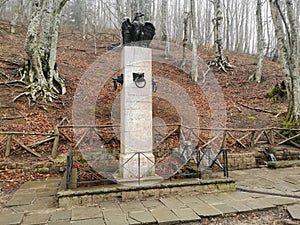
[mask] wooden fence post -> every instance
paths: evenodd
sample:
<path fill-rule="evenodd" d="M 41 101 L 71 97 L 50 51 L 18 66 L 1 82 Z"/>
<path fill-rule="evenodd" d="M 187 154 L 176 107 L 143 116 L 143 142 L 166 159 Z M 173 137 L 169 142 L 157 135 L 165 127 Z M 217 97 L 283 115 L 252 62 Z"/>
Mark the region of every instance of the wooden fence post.
<path fill-rule="evenodd" d="M 225 130 L 223 135 L 223 139 L 221 147 L 221 149 L 225 149 L 227 144 L 227 131 Z"/>
<path fill-rule="evenodd" d="M 275 141 L 274 138 L 274 134 L 273 129 L 270 129 L 269 133 L 270 131 L 270 144 L 273 145 L 274 145 Z"/>
<path fill-rule="evenodd" d="M 12 134 L 8 134 L 7 139 L 6 148 L 5 157 L 8 157 L 10 154 L 11 150 L 12 138 Z"/>
<path fill-rule="evenodd" d="M 255 145 L 255 139 L 256 131 L 252 131 L 252 133 L 250 141 L 250 147 L 254 147 Z"/>
<path fill-rule="evenodd" d="M 59 143 L 59 139 L 60 135 L 58 127 L 56 125 L 55 132 L 54 131 L 55 138 L 53 143 L 52 152 L 52 158 L 56 158 L 57 154 L 58 145 Z"/>
<path fill-rule="evenodd" d="M 92 145 L 93 145 L 94 141 L 93 140 L 94 132 L 94 128 L 92 127 L 90 128 L 89 139 L 89 144 Z"/>

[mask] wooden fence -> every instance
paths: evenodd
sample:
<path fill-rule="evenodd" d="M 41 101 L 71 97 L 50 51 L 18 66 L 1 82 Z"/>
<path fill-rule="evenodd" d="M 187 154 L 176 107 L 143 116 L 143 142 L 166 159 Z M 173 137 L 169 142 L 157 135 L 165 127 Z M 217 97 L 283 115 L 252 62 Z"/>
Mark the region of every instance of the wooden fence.
<path fill-rule="evenodd" d="M 217 141 L 221 144 L 221 148 L 226 149 L 238 148 L 243 149 L 249 148 L 264 144 L 279 146 L 284 144 L 291 145 L 300 149 L 300 129 L 269 128 L 253 129 L 244 129 L 222 128 L 215 129 L 207 128 L 193 128 L 175 124 L 171 124 L 163 127 L 157 126 L 153 127 L 154 139 L 157 138 L 160 143 L 164 143 L 169 139 L 176 138 L 182 141 L 196 141 L 198 147 L 203 148 L 211 145 Z M 73 149 L 78 148 L 82 143 L 86 143 L 92 145 L 96 139 L 100 139 L 104 145 L 109 145 L 113 142 L 117 147 L 120 143 L 118 135 L 120 132 L 118 127 L 110 125 L 96 126 L 88 126 L 84 125 L 80 126 L 64 125 L 58 124 L 52 133 L 36 133 L 14 132 L 0 132 L 0 150 L 5 152 L 5 157 L 10 156 L 13 150 L 21 148 L 37 157 L 41 157 L 40 153 L 33 149 L 45 143 L 52 143 L 51 155 L 52 159 L 56 157 L 58 153 L 58 149 L 62 139 L 71 143 Z M 65 131 L 67 129 L 78 130 L 79 128 L 81 134 L 77 141 L 67 135 Z M 25 136 L 37 136 L 41 138 L 29 144 L 25 144 L 21 139 Z M 164 132 L 161 132 L 162 128 L 164 128 Z"/>

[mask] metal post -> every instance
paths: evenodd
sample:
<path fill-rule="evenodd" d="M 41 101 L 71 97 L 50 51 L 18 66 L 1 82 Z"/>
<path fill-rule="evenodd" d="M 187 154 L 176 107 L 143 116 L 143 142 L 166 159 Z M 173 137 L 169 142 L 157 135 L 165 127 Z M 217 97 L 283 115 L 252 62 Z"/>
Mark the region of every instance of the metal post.
<path fill-rule="evenodd" d="M 197 148 L 197 168 L 198 178 L 201 179 L 202 179 L 202 176 L 200 170 L 200 164 L 201 160 L 200 151 L 201 149 L 199 148 L 201 147 Z"/>
<path fill-rule="evenodd" d="M 168 176 L 170 176 L 170 181 L 172 180 L 172 175 L 171 177 L 170 175 L 172 171 L 170 170 L 172 170 L 171 165 L 172 165 L 171 158 L 172 160 L 171 156 L 172 158 L 172 152 L 169 157 L 169 172 Z"/>
<path fill-rule="evenodd" d="M 228 158 L 227 152 L 228 151 L 223 149 L 222 152 L 223 152 L 223 156 L 224 168 L 224 177 L 228 177 L 228 160 L 227 156 Z"/>
<path fill-rule="evenodd" d="M 140 162 L 140 154 L 141 154 L 139 151 L 138 156 L 138 183 L 140 186 L 140 177 L 141 179 L 140 172 L 141 174 L 140 169 L 141 171 L 140 165 L 141 167 Z"/>
<path fill-rule="evenodd" d="M 66 171 L 66 190 L 70 189 L 69 188 L 70 180 L 71 173 L 70 175 L 70 165 L 71 161 L 70 157 L 71 159 L 70 155 L 67 155 L 67 161 L 66 165 L 67 163 L 66 168 L 67 166 Z"/>

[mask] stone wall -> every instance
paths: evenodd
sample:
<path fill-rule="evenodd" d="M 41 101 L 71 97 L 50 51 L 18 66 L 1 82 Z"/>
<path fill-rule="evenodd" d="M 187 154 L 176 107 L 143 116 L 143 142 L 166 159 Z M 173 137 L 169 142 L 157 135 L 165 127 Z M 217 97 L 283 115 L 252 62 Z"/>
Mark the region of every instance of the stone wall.
<path fill-rule="evenodd" d="M 200 194 L 215 193 L 234 191 L 236 190 L 235 181 L 231 179 L 214 179 L 210 180 L 188 179 L 189 180 L 167 181 L 147 186 L 123 186 L 119 185 L 107 186 L 89 187 L 71 190 L 60 190 L 57 195 L 58 197 L 59 207 L 69 208 L 74 206 L 87 205 L 97 205 L 102 202 L 107 200 L 118 199 L 124 201 L 129 201 L 135 199 L 145 200 L 154 199 L 169 196 L 191 196 Z"/>
<path fill-rule="evenodd" d="M 29 162 L 9 162 L 11 161 L 4 162 L 0 162 L 0 170 L 18 170 L 21 172 L 32 172 L 42 174 L 60 174 L 64 172 L 66 168 L 66 157 L 65 155 L 61 155 L 52 161 L 46 162 L 35 162 L 37 161 Z"/>
<path fill-rule="evenodd" d="M 228 154 L 228 164 L 229 170 L 248 169 L 257 167 L 256 159 L 256 155 L 253 151 L 253 153 L 244 153 Z"/>

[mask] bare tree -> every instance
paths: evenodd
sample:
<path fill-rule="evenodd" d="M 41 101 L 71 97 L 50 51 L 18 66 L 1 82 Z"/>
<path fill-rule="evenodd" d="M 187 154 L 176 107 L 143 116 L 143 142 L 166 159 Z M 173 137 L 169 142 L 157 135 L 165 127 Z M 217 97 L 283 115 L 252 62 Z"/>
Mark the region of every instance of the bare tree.
<path fill-rule="evenodd" d="M 28 56 L 28 60 L 25 65 L 22 71 L 22 80 L 23 80 L 29 83 L 28 92 L 23 93 L 15 98 L 16 99 L 24 95 L 29 95 L 34 102 L 40 99 L 46 102 L 54 99 L 58 93 L 62 94 L 66 94 L 66 86 L 64 80 L 59 76 L 56 59 L 58 35 L 62 13 L 62 9 L 68 0 L 54 0 L 50 1 L 42 0 L 33 0 L 32 11 L 32 16 L 28 28 L 25 44 L 25 49 Z"/>
<path fill-rule="evenodd" d="M 298 49 L 298 35 L 295 16 L 293 3 L 292 0 L 286 0 L 285 3 L 286 11 L 285 15 L 281 6 L 278 1 L 274 0 L 269 0 L 273 22 L 275 27 L 275 33 L 277 41 L 277 45 L 279 53 L 282 66 L 283 73 L 285 78 L 285 82 L 287 90 L 288 103 L 289 103 L 287 116 L 286 118 L 288 122 L 298 124 L 299 126 L 300 116 L 300 83 Z M 286 40 L 285 35 L 288 35 Z"/>
<path fill-rule="evenodd" d="M 253 80 L 257 82 L 257 83 L 261 83 L 262 76 L 262 72 L 264 53 L 264 40 L 263 33 L 262 14 L 262 2 L 261 0 L 257 0 L 257 9 L 256 13 L 257 21 L 257 41 L 258 57 L 258 61 L 257 66 L 256 73 L 252 75 L 249 79 L 249 80 Z"/>
<path fill-rule="evenodd" d="M 22 6 L 22 0 L 16 0 L 14 8 L 14 12 L 10 25 L 10 31 L 13 35 L 15 33 L 15 29 L 17 22 L 17 21 L 19 17 Z"/>
<path fill-rule="evenodd" d="M 190 0 L 191 13 L 192 27 L 192 77 L 194 81 L 197 81 L 198 79 L 198 42 L 197 35 L 196 16 L 196 9 L 195 0 Z"/>
<path fill-rule="evenodd" d="M 7 2 L 9 1 L 7 0 L 0 0 L 0 8 Z"/>
<path fill-rule="evenodd" d="M 188 22 L 190 15 L 190 13 L 186 12 L 185 11 L 184 18 L 184 25 L 183 30 L 184 28 L 183 46 L 183 54 L 182 58 L 181 67 L 183 69 L 185 69 L 186 63 L 186 50 L 188 38 L 187 36 Z"/>
<path fill-rule="evenodd" d="M 161 41 L 165 42 L 165 50 L 164 57 L 167 58 L 168 58 L 169 54 L 168 31 L 167 27 L 168 19 L 167 21 L 168 9 L 168 0 L 162 0 L 161 11 Z"/>
<path fill-rule="evenodd" d="M 215 58 L 214 60 L 210 62 L 210 66 L 213 66 L 219 68 L 217 69 L 221 71 L 227 72 L 227 68 L 234 68 L 229 62 L 227 58 L 224 56 L 223 52 L 223 48 L 222 23 L 223 19 L 221 6 L 220 1 L 221 0 L 214 0 L 214 4 L 215 18 L 213 19 L 214 23 L 214 32 L 215 52 Z"/>

